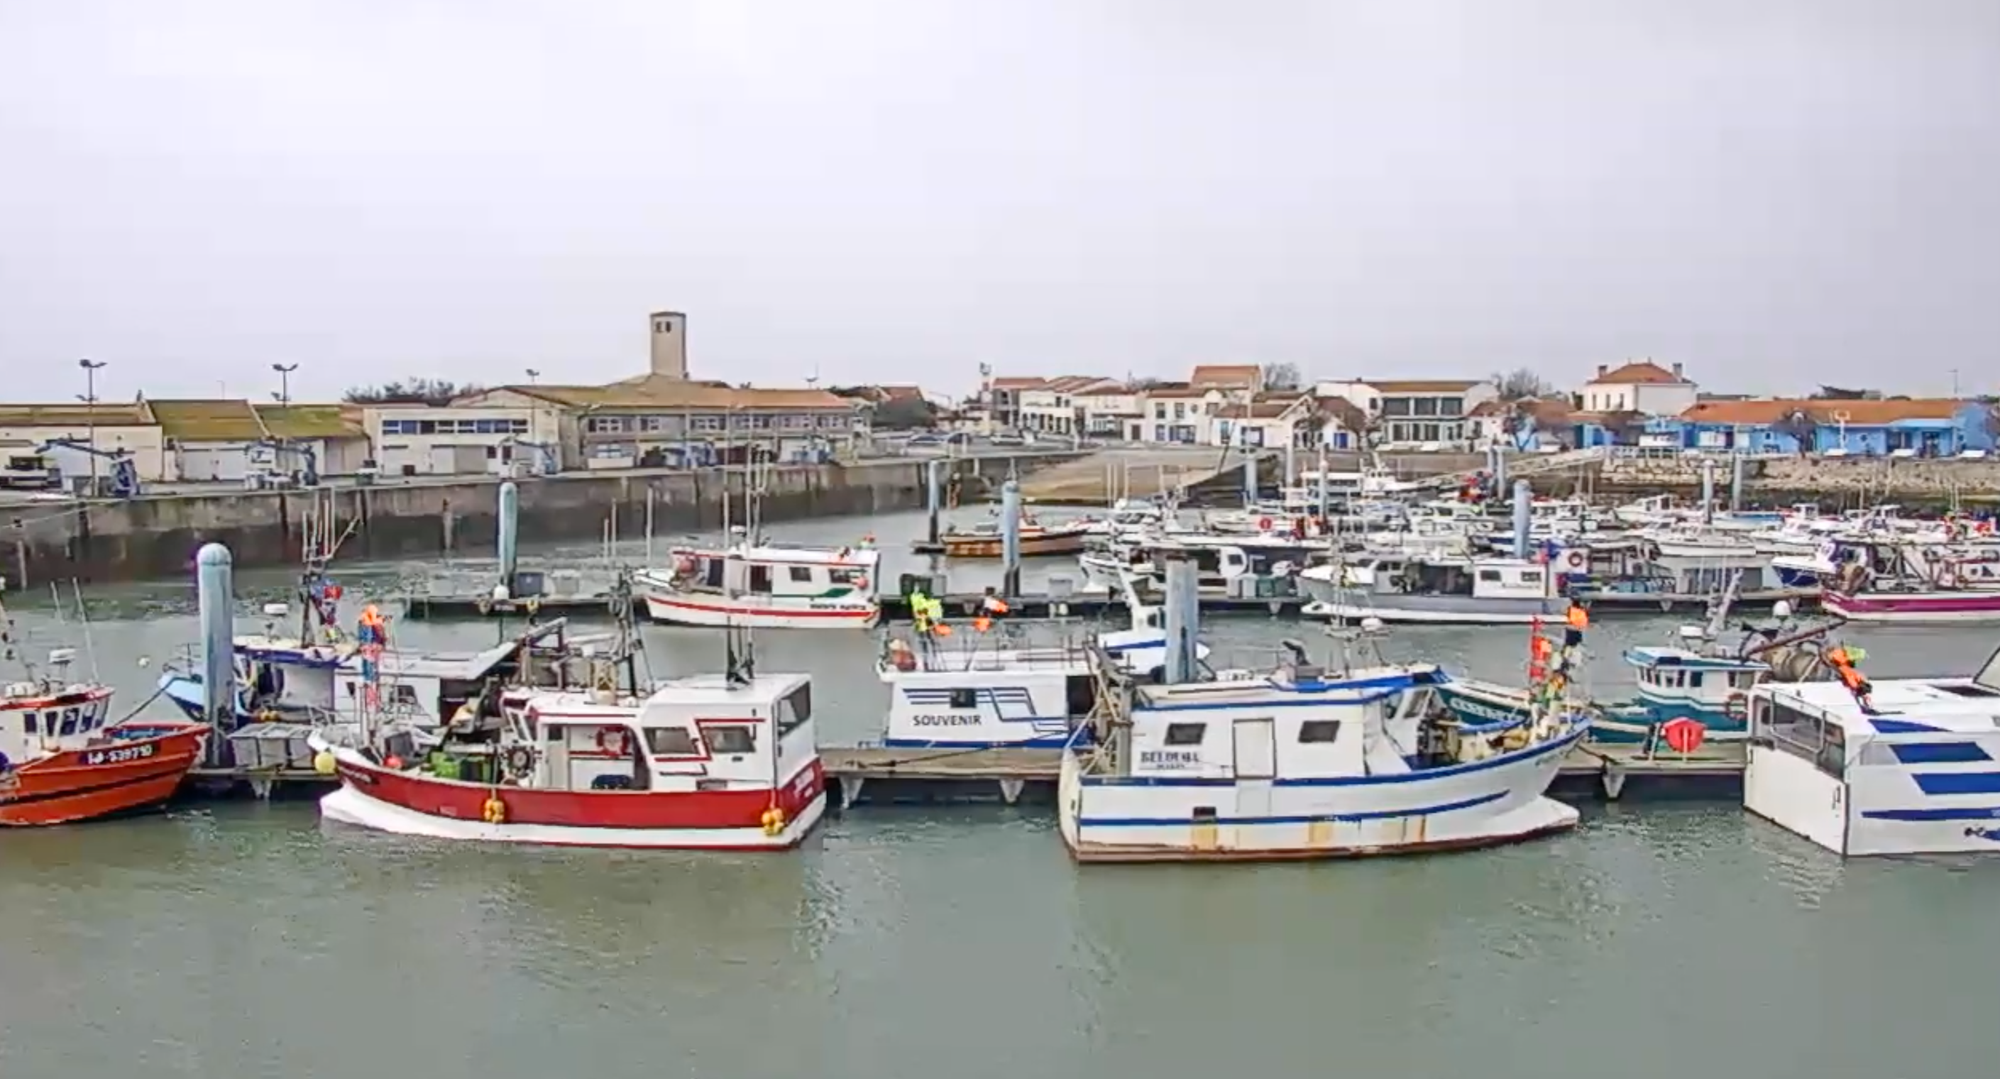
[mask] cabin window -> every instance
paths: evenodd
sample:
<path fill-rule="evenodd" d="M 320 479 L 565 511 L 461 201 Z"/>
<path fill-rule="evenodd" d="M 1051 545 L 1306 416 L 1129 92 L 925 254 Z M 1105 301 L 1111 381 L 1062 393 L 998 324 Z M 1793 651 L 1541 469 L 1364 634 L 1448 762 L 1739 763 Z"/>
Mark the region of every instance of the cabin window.
<path fill-rule="evenodd" d="M 1519 572 L 1518 577 L 1519 583 L 1524 584 L 1537 585 L 1541 583 L 1543 578 L 1541 570 L 1525 570 Z"/>
<path fill-rule="evenodd" d="M 949 701 L 949 707 L 955 710 L 969 710 L 977 707 L 977 692 L 974 688 L 964 687 L 957 687 L 950 690 Z"/>
<path fill-rule="evenodd" d="M 39 735 L 39 713 L 33 711 L 24 713 L 23 718 L 24 732 L 29 736 Z"/>
<path fill-rule="evenodd" d="M 785 736 L 812 718 L 812 706 L 811 685 L 808 683 L 800 686 L 778 702 L 776 718 L 779 737 Z"/>
<path fill-rule="evenodd" d="M 1479 580 L 1483 582 L 1498 583 L 1502 582 L 1503 578 L 1503 574 L 1497 570 L 1488 569 L 1479 571 Z"/>
<path fill-rule="evenodd" d="M 649 749 L 655 757 L 690 757 L 699 756 L 699 750 L 691 733 L 684 728 L 648 728 L 646 732 Z"/>
<path fill-rule="evenodd" d="M 767 565 L 752 565 L 749 569 L 748 591 L 752 593 L 770 594 L 772 590 L 771 567 Z"/>
<path fill-rule="evenodd" d="M 865 574 L 859 569 L 834 569 L 829 571 L 829 580 L 834 584 L 856 586 L 865 578 Z"/>
<path fill-rule="evenodd" d="M 1165 745 L 1170 746 L 1199 746 L 1205 739 L 1205 723 L 1175 723 L 1168 726 L 1165 735 Z"/>
<path fill-rule="evenodd" d="M 1313 720 L 1303 722 L 1300 727 L 1298 741 L 1302 744 L 1323 744 L 1336 742 L 1342 724 L 1336 720 Z"/>
<path fill-rule="evenodd" d="M 1703 684 L 1704 678 L 1703 672 L 1697 671 L 1693 671 L 1687 673 L 1687 683 L 1690 688 L 1701 688 Z"/>
<path fill-rule="evenodd" d="M 60 734 L 65 736 L 75 734 L 78 721 L 78 710 L 74 708 L 63 709 L 61 716 L 61 723 Z"/>
<path fill-rule="evenodd" d="M 717 756 L 745 754 L 754 752 L 756 747 L 754 733 L 750 727 L 741 725 L 720 725 L 703 728 L 712 755 Z"/>
<path fill-rule="evenodd" d="M 547 742 L 556 743 L 563 741 L 566 734 L 567 726 L 558 724 L 549 724 L 544 729 L 544 737 Z"/>
<path fill-rule="evenodd" d="M 813 579 L 813 573 L 811 567 L 794 565 L 789 568 L 789 579 L 794 583 L 811 583 Z"/>
<path fill-rule="evenodd" d="M 415 687 L 407 684 L 397 683 L 388 687 L 389 691 L 385 703 L 385 709 L 417 712 L 421 711 L 418 695 Z"/>
<path fill-rule="evenodd" d="M 1215 806 L 1198 806 L 1192 810 L 1192 822 L 1197 823 L 1215 823 L 1219 817 Z"/>
<path fill-rule="evenodd" d="M 722 559 L 717 558 L 704 561 L 702 578 L 707 588 L 720 589 L 724 587 L 724 578 L 725 564 Z"/>
<path fill-rule="evenodd" d="M 1773 700 L 1768 706 L 1768 711 L 1760 709 L 1760 740 L 1785 753 L 1811 761 L 1824 773 L 1837 777 L 1844 774 L 1844 733 L 1838 725 L 1825 723 L 1822 718 Z"/>

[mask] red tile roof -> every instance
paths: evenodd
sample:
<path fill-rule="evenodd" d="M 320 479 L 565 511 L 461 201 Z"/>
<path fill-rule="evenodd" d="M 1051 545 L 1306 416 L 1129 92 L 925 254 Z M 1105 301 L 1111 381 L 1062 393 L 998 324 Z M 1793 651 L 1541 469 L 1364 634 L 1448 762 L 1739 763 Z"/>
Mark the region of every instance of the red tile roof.
<path fill-rule="evenodd" d="M 1244 365 L 1199 365 L 1194 368 L 1189 379 L 1190 383 L 1197 386 L 1254 387 L 1260 382 L 1261 368 L 1254 364 Z"/>
<path fill-rule="evenodd" d="M 1040 377 L 1025 376 L 1027 377 L 1004 377 L 992 379 L 991 385 L 993 389 L 1010 390 L 1035 389 L 1044 386 L 1048 380 Z"/>
<path fill-rule="evenodd" d="M 1607 371 L 1603 371 L 1591 380 L 1591 384 L 1638 384 L 1681 385 L 1687 382 L 1686 378 L 1649 361 L 1635 361 Z"/>
<path fill-rule="evenodd" d="M 1761 425 L 1777 423 L 1795 411 L 1803 411 L 1820 423 L 1844 423 L 1865 426 L 1887 424 L 1907 420 L 1947 420 L 1956 417 L 1968 402 L 1949 399 L 1872 400 L 1813 399 L 1761 399 L 1757 400 L 1709 401 L 1698 403 L 1680 414 L 1681 419 L 1692 422 L 1716 424 Z"/>

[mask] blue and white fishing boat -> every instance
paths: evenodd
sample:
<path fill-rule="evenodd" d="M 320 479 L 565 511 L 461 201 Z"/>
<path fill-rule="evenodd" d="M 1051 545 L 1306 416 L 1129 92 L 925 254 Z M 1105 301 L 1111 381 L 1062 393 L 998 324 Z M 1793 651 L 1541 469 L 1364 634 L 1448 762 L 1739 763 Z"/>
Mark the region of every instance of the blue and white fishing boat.
<path fill-rule="evenodd" d="M 1099 746 L 1073 746 L 1064 754 L 1059 785 L 1059 829 L 1077 861 L 1176 861 L 1328 858 L 1496 845 L 1568 829 L 1578 823 L 1577 811 L 1544 796 L 1564 757 L 1590 729 L 1587 716 L 1564 708 L 1541 709 L 1527 722 L 1470 725 L 1434 709 L 1434 688 L 1448 681 L 1435 664 L 1380 665 L 1331 673 L 1307 661 L 1302 644 L 1286 641 L 1291 658 L 1272 673 L 1168 685 L 1129 686 L 1119 719 L 1099 730 Z"/>
<path fill-rule="evenodd" d="M 1847 650 L 1838 681 L 1809 684 L 1769 683 L 1752 691 L 1752 722 L 1744 789 L 1745 809 L 1843 856 L 2000 852 L 2000 696 L 2000 651 L 1970 677 L 1911 678 L 1870 682 L 1853 664 L 1859 657 Z"/>
<path fill-rule="evenodd" d="M 1137 603 L 1126 590 L 1132 625 L 1127 629 L 1095 633 L 1076 623 L 994 623 L 983 631 L 961 622 L 945 637 L 929 631 L 886 635 L 877 673 L 890 690 L 883 744 L 890 747 L 972 749 L 1007 747 L 1062 747 L 1099 702 L 1099 683 L 1092 653 L 1099 650 L 1127 675 L 1144 679 L 1158 678 L 1165 662 L 1166 639 L 1161 609 Z M 1199 657 L 1207 657 L 1207 646 L 1197 646 Z"/>
<path fill-rule="evenodd" d="M 1685 718 L 1701 723 L 1706 740 L 1717 742 L 1741 741 L 1747 737 L 1749 693 L 1768 679 L 1803 681 L 1826 674 L 1811 643 L 1823 638 L 1835 623 L 1793 625 L 1789 603 L 1774 606 L 1774 623 L 1726 644 L 1718 640 L 1729 608 L 1726 603 L 1716 606 L 1708 625 L 1682 627 L 1682 644 L 1629 647 L 1621 657 L 1632 671 L 1636 693 L 1631 696 L 1593 703 L 1592 741 L 1606 743 L 1652 742 L 1669 721 Z M 1530 712 L 1529 690 L 1476 679 L 1458 679 L 1438 688 L 1442 704 L 1466 722 L 1486 723 L 1520 721 Z"/>

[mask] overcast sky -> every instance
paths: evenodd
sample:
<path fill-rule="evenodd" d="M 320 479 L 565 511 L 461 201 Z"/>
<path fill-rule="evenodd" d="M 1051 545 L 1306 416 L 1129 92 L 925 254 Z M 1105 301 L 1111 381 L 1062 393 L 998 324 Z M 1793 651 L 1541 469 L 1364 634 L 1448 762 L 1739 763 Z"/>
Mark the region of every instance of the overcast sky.
<path fill-rule="evenodd" d="M 1629 355 L 1681 362 L 1706 389 L 1796 393 L 1825 380 L 1924 395 L 2000 389 L 2000 0 L 1294 0 L 784 0 L 132 0 L 0 0 L 0 397 L 63 400 L 83 390 L 78 357 L 102 359 L 105 397 L 268 394 L 274 362 L 298 363 L 293 396 L 331 398 L 352 384 L 419 374 L 486 383 L 607 381 L 643 370 L 649 309 L 686 310 L 694 375 L 771 384 L 910 381 L 955 394 L 975 386 L 980 362 L 1010 374 L 1182 375 L 1194 362 L 1292 361 L 1311 377 L 1474 376 L 1526 364 L 1566 386 Z"/>

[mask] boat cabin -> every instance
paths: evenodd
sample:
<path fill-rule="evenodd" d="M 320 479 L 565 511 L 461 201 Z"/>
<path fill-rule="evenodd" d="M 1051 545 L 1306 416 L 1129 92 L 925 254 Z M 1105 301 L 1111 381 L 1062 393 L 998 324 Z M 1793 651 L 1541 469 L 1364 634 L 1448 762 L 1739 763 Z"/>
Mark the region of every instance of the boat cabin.
<path fill-rule="evenodd" d="M 248 717 L 356 721 L 365 710 L 370 682 L 366 659 L 352 646 L 307 645 L 263 637 L 242 637 L 235 643 L 241 711 Z M 477 695 L 490 680 L 511 674 L 518 666 L 522 643 L 513 640 L 478 652 L 406 654 L 387 650 L 374 662 L 375 715 L 421 726 L 436 726 Z"/>
<path fill-rule="evenodd" d="M 733 684 L 720 675 L 700 675 L 661 683 L 644 700 L 607 691 L 560 691 L 528 694 L 517 717 L 518 742 L 452 747 L 448 753 L 461 759 L 494 756 L 503 781 L 549 791 L 717 791 L 770 790 L 792 779 L 816 759 L 811 679 L 803 674 L 753 675 L 746 684 Z"/>
<path fill-rule="evenodd" d="M 2000 652 L 1973 676 L 1874 681 L 1863 700 L 1839 682 L 1767 683 L 1751 692 L 1749 757 L 1745 775 L 1745 809 L 1842 855 L 2000 852 L 2000 817 L 1992 807 L 2000 786 Z"/>
<path fill-rule="evenodd" d="M 1747 707 L 1748 694 L 1770 671 L 1764 663 L 1703 655 L 1684 648 L 1668 646 L 1641 646 L 1627 649 L 1623 660 L 1634 668 L 1640 696 L 1648 701 L 1665 706 L 1684 706 L 1699 713 L 1722 714 L 1737 708 L 1739 717 Z"/>
<path fill-rule="evenodd" d="M 52 685 L 34 682 L 17 682 L 0 685 L 0 755 L 18 764 L 44 753 L 76 748 L 99 736 L 110 722 L 110 690 L 86 685 Z"/>
<path fill-rule="evenodd" d="M 1470 596 L 1477 599 L 1546 599 L 1558 596 L 1560 576 L 1551 565 L 1534 559 L 1498 558 L 1452 558 L 1422 559 L 1385 556 L 1362 560 L 1351 568 L 1347 580 L 1376 594 L 1437 595 Z"/>
<path fill-rule="evenodd" d="M 673 551 L 675 586 L 685 591 L 729 596 L 762 595 L 785 598 L 829 598 L 857 593 L 869 594 L 877 581 L 880 553 L 872 548 L 832 548 L 755 546 L 724 549 L 680 548 Z"/>

